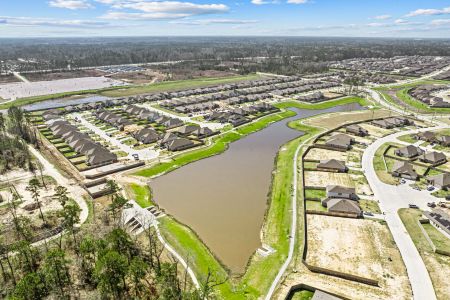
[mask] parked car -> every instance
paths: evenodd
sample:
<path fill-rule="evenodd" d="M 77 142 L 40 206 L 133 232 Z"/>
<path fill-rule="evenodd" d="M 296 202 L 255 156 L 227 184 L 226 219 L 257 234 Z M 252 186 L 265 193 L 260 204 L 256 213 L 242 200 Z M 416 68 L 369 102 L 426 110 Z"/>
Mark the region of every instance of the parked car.
<path fill-rule="evenodd" d="M 432 186 L 428 186 L 427 189 L 427 191 L 433 191 L 435 188 Z"/>
<path fill-rule="evenodd" d="M 373 213 L 369 212 L 363 212 L 364 215 L 369 216 L 373 216 Z"/>
<path fill-rule="evenodd" d="M 433 207 L 432 208 L 436 207 L 436 204 L 434 202 L 431 202 L 427 203 L 428 208 L 429 207 Z"/>
<path fill-rule="evenodd" d="M 403 179 L 399 182 L 402 184 L 406 183 L 406 180 Z"/>
<path fill-rule="evenodd" d="M 420 187 L 416 186 L 411 187 L 416 190 L 421 191 Z"/>
<path fill-rule="evenodd" d="M 419 207 L 417 205 L 413 204 L 409 204 L 409 208 L 418 209 Z"/>

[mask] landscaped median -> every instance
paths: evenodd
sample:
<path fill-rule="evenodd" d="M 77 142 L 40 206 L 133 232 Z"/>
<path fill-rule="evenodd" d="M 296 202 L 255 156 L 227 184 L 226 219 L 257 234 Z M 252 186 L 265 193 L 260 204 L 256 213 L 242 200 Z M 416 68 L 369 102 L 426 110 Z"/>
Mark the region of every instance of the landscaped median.
<path fill-rule="evenodd" d="M 422 212 L 417 209 L 411 209 L 406 208 L 398 210 L 399 215 L 422 258 L 428 271 L 434 287 L 436 295 L 438 299 L 448 299 L 448 295 L 450 294 L 450 286 L 448 283 L 448 279 L 450 276 L 450 270 L 448 267 L 450 263 L 450 257 L 435 253 L 422 231 L 419 224 L 419 219 L 421 219 Z M 446 237 L 434 228 L 426 228 L 425 230 L 432 232 L 432 236 L 430 238 L 441 245 L 442 241 L 445 242 L 448 248 L 448 241 L 442 240 Z M 440 234 L 439 238 L 435 238 L 437 234 Z"/>

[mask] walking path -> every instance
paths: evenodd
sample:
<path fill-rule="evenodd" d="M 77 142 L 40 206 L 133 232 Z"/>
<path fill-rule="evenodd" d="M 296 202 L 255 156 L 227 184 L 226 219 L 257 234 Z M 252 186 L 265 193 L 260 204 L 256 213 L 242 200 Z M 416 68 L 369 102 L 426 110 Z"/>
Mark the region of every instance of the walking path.
<path fill-rule="evenodd" d="M 23 76 L 18 72 L 13 72 L 13 75 L 20 80 L 26 83 L 30 83 L 30 81 Z"/>
<path fill-rule="evenodd" d="M 408 208 L 409 204 L 414 204 L 424 210 L 428 210 L 427 203 L 436 201 L 436 198 L 431 195 L 428 191 L 420 191 L 412 189 L 408 184 L 399 185 L 395 186 L 386 184 L 380 181 L 374 169 L 373 160 L 375 153 L 380 146 L 388 142 L 398 142 L 397 137 L 407 134 L 411 134 L 423 131 L 434 130 L 448 128 L 448 126 L 443 125 L 435 127 L 405 131 L 401 131 L 384 137 L 377 140 L 368 147 L 365 151 L 362 158 L 362 166 L 366 177 L 374 193 L 375 198 L 379 200 L 381 209 L 385 214 L 385 218 L 405 264 L 415 300 L 423 299 L 432 300 L 436 298 L 432 283 L 425 265 L 419 253 L 401 220 L 398 214 L 399 208 Z"/>

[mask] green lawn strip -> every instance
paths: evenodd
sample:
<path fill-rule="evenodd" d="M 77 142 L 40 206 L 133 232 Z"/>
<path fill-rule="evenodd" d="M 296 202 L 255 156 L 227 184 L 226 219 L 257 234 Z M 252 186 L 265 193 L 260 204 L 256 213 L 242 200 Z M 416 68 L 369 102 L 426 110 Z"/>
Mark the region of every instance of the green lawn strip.
<path fill-rule="evenodd" d="M 378 201 L 370 200 L 359 200 L 359 203 L 362 210 L 365 211 L 380 214 L 381 212 L 381 211 L 377 202 Z"/>
<path fill-rule="evenodd" d="M 292 298 L 292 300 L 311 300 L 314 295 L 314 292 L 309 291 L 305 290 L 303 290 L 295 292 Z"/>
<path fill-rule="evenodd" d="M 410 143 L 412 144 L 417 142 L 417 140 L 413 138 L 414 137 L 410 134 L 406 134 L 408 135 L 403 135 L 396 138 L 399 140 L 405 142 Z"/>
<path fill-rule="evenodd" d="M 436 248 L 441 250 L 448 251 L 450 250 L 450 241 L 447 237 L 431 224 L 422 224 L 423 227 L 432 241 Z"/>
<path fill-rule="evenodd" d="M 316 201 L 306 200 L 306 209 L 308 210 L 323 211 L 327 211 L 327 208 L 323 207 L 320 201 Z"/>
<path fill-rule="evenodd" d="M 422 81 L 412 82 L 414 83 L 401 84 L 393 86 L 387 86 L 389 87 L 383 86 L 372 88 L 375 90 L 381 91 L 389 89 L 394 89 L 411 88 L 419 85 L 434 84 L 446 84 L 450 83 L 450 81 L 444 80 L 420 80 Z"/>
<path fill-rule="evenodd" d="M 151 192 L 149 187 L 144 185 L 140 185 L 135 183 L 131 183 L 125 187 L 128 193 L 129 194 L 133 195 L 133 199 L 143 208 L 145 208 L 153 205 Z"/>
<path fill-rule="evenodd" d="M 112 97 L 117 97 L 128 96 L 146 93 L 168 91 L 197 88 L 207 86 L 232 83 L 240 81 L 261 79 L 261 76 L 254 74 L 247 75 L 243 75 L 226 77 L 212 78 L 200 78 L 188 80 L 172 81 L 168 81 L 147 85 L 135 86 L 122 90 L 120 89 L 112 91 L 107 91 L 101 92 L 101 95 Z"/>
<path fill-rule="evenodd" d="M 326 191 L 324 190 L 306 189 L 305 190 L 305 195 L 307 199 L 321 199 L 326 197 Z"/>
<path fill-rule="evenodd" d="M 400 146 L 402 146 L 400 144 L 390 143 L 385 143 L 377 149 L 373 159 L 373 165 L 377 175 L 381 181 L 387 184 L 395 185 L 398 184 L 398 179 L 394 178 L 389 172 L 393 164 L 393 160 L 386 158 L 386 164 L 388 168 L 387 171 L 383 158 L 383 154 L 389 145 Z"/>
<path fill-rule="evenodd" d="M 275 104 L 276 107 L 281 108 L 286 108 L 293 107 L 301 109 L 327 109 L 335 106 L 348 104 L 353 103 L 357 103 L 363 106 L 367 106 L 371 104 L 365 99 L 358 97 L 345 97 L 339 99 L 331 100 L 318 103 L 306 103 L 298 101 L 293 100 Z"/>

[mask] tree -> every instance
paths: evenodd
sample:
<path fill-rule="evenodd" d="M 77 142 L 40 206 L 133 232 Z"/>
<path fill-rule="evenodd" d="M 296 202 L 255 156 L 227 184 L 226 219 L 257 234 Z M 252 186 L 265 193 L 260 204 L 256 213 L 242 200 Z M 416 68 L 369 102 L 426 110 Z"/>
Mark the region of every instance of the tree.
<path fill-rule="evenodd" d="M 72 235 L 74 241 L 74 245 L 76 245 L 77 244 L 75 232 L 75 225 L 80 222 L 80 214 L 81 210 L 76 203 L 67 203 L 63 208 L 63 210 L 59 214 L 63 217 L 63 221 L 62 226 L 64 229 L 69 231 Z"/>
<path fill-rule="evenodd" d="M 30 272 L 23 277 L 17 284 L 13 292 L 15 299 L 23 299 L 28 300 L 43 299 L 48 293 L 45 282 L 42 275 L 38 273 L 34 272 Z"/>
<path fill-rule="evenodd" d="M 4 116 L 3 113 L 0 112 L 0 132 L 4 133 L 3 132 L 5 131 L 6 127 L 6 121 Z"/>
<path fill-rule="evenodd" d="M 116 251 L 126 256 L 128 263 L 130 263 L 131 257 L 138 253 L 133 242 L 130 237 L 123 229 L 119 228 L 115 228 L 106 236 L 106 240 L 108 243 L 108 248 Z"/>
<path fill-rule="evenodd" d="M 60 203 L 63 208 L 69 200 L 69 198 L 67 194 L 67 188 L 62 186 L 58 186 L 56 187 L 55 188 L 55 192 L 54 196 Z"/>
<path fill-rule="evenodd" d="M 128 203 L 128 199 L 127 199 L 121 195 L 118 194 L 114 196 L 113 195 L 111 204 L 109 206 L 109 210 L 112 212 L 113 218 L 116 224 L 118 224 L 118 216 L 122 209 L 127 208 L 131 206 L 132 205 Z"/>
<path fill-rule="evenodd" d="M 133 287 L 134 295 L 136 299 L 141 299 L 145 292 L 146 294 L 144 281 L 150 286 L 151 285 L 146 279 L 148 269 L 148 265 L 139 257 L 134 257 L 131 261 L 128 271 L 128 276 L 129 280 L 133 283 Z"/>
<path fill-rule="evenodd" d="M 70 284 L 71 280 L 69 272 L 69 265 L 70 261 L 66 257 L 65 252 L 59 249 L 52 249 L 47 252 L 42 269 L 42 272 L 45 277 L 46 282 L 48 286 L 53 289 L 59 289 L 60 294 L 64 297 L 65 293 L 64 288 Z"/>
<path fill-rule="evenodd" d="M 112 297 L 116 299 L 122 299 L 126 290 L 126 284 L 125 280 L 128 270 L 127 258 L 112 249 L 100 257 L 96 264 L 94 273 L 96 278 L 98 282 L 98 286 L 99 290 L 103 296 L 108 297 Z"/>
<path fill-rule="evenodd" d="M 30 192 L 32 196 L 33 199 L 39 208 L 40 216 L 45 226 L 47 225 L 42 209 L 40 199 L 40 190 L 41 186 L 39 180 L 36 178 L 34 178 L 30 180 L 28 185 L 26 188 L 26 190 Z"/>

